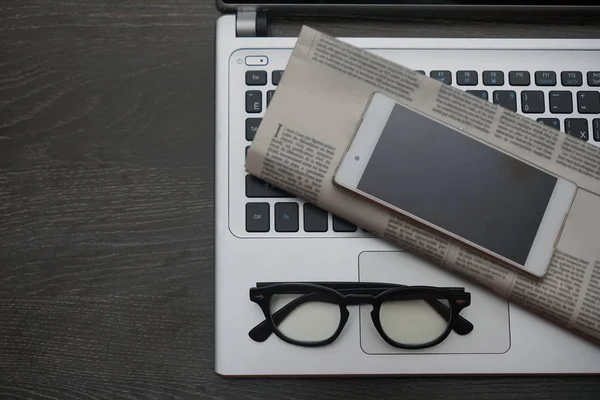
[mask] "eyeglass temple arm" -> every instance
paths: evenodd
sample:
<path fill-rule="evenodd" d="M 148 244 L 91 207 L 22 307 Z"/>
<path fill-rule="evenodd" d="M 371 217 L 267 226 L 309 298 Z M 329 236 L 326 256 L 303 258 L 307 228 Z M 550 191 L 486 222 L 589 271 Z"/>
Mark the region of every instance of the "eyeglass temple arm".
<path fill-rule="evenodd" d="M 343 294 L 366 294 L 377 295 L 388 289 L 408 287 L 407 285 L 375 282 L 358 282 L 360 283 L 352 282 L 302 282 L 308 284 L 322 286 L 335 290 Z M 458 293 L 465 293 L 465 287 L 437 287 L 435 288 Z M 257 282 L 255 287 L 259 288 L 288 283 L 286 282 Z M 422 287 L 427 288 L 427 285 Z"/>
<path fill-rule="evenodd" d="M 346 282 L 342 281 L 338 282 L 332 282 L 328 281 L 324 282 L 317 281 L 303 282 L 304 283 L 322 286 L 339 291 L 350 291 L 354 292 L 358 290 L 374 290 L 379 293 L 385 289 L 389 289 L 399 287 L 407 287 L 407 285 L 392 283 L 370 282 Z M 289 282 L 257 282 L 256 285 L 257 288 L 265 287 L 280 284 L 284 284 Z M 463 292 L 465 291 L 464 287 L 438 287 L 442 289 L 459 292 Z"/>
<path fill-rule="evenodd" d="M 320 293 L 311 293 L 300 296 L 284 306 L 273 314 L 272 318 L 275 325 L 279 325 L 289 314 L 302 304 L 308 301 L 318 301 L 331 302 L 329 297 L 325 296 Z M 264 342 L 273 332 L 272 327 L 267 318 L 253 328 L 249 333 L 250 338 L 258 342 Z M 463 317 L 459 315 L 453 326 L 453 330 L 460 335 L 465 335 L 469 333 L 474 329 L 473 324 Z M 423 299 L 444 318 L 449 318 L 450 308 L 435 299 Z"/>

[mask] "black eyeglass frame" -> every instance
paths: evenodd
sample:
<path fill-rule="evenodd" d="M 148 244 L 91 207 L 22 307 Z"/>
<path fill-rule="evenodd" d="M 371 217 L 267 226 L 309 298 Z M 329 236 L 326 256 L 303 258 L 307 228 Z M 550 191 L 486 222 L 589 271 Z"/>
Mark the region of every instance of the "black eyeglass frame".
<path fill-rule="evenodd" d="M 410 286 L 396 284 L 373 282 L 257 282 L 255 287 L 249 289 L 250 300 L 258 305 L 266 318 L 249 332 L 249 337 L 258 342 L 263 342 L 273 333 L 282 340 L 293 345 L 308 347 L 318 347 L 327 345 L 335 341 L 342 332 L 349 317 L 348 305 L 372 304 L 371 318 L 376 330 L 387 343 L 395 347 L 405 349 L 420 349 L 434 346 L 444 341 L 453 330 L 460 335 L 466 335 L 474 329 L 473 324 L 458 314 L 471 303 L 471 294 L 461 287 Z M 427 301 L 441 316 L 448 317 L 448 324 L 445 331 L 436 339 L 426 343 L 418 344 L 405 344 L 394 341 L 385 333 L 380 320 L 380 310 L 383 303 L 390 298 L 411 300 L 416 299 Z M 309 300 L 305 296 L 299 297 L 275 312 L 271 314 L 270 303 L 273 296 L 282 294 L 304 294 L 308 296 L 322 296 L 317 301 L 327 301 L 338 304 L 340 308 L 340 323 L 333 335 L 323 341 L 299 341 L 288 337 L 279 330 L 277 326 L 286 316 L 298 306 Z M 448 300 L 448 305 L 439 302 L 440 298 Z M 435 300 L 427 299 L 426 296 L 435 296 Z"/>

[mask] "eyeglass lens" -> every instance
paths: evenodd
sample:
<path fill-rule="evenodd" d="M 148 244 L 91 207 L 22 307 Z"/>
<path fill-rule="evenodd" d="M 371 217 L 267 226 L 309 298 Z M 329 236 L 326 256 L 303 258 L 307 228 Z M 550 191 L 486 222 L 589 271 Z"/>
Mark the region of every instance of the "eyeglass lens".
<path fill-rule="evenodd" d="M 270 304 L 270 311 L 272 315 L 285 306 L 288 313 L 277 326 L 278 331 L 290 339 L 301 342 L 318 342 L 326 340 L 333 336 L 339 327 L 341 319 L 341 312 L 339 304 L 333 301 L 326 301 L 325 296 L 315 293 L 307 294 L 277 294 L 272 296 Z"/>
<path fill-rule="evenodd" d="M 449 303 L 447 299 L 428 298 L 427 301 L 423 299 L 395 299 L 387 300 L 382 303 L 379 316 L 382 329 L 389 338 L 394 341 L 406 345 L 419 345 L 428 343 L 437 339 L 446 331 L 450 322 L 450 311 L 443 316 L 432 307 L 432 302 L 438 301 L 445 306 L 449 307 Z"/>

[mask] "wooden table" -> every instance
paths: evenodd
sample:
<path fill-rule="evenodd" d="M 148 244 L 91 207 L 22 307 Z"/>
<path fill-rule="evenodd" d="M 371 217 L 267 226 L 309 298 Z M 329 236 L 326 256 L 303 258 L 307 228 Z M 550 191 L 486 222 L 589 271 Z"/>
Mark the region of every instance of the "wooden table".
<path fill-rule="evenodd" d="M 313 399 L 430 399 L 599 399 L 600 381 L 597 377 L 508 377 L 248 380 L 220 378 L 213 373 L 213 270 L 214 24 L 218 14 L 212 0 L 132 1 L 107 0 L 47 1 L 39 0 L 3 0 L 0 8 L 0 398 L 81 399 L 185 398 L 238 399 L 308 398 Z M 315 27 L 336 35 L 381 34 L 415 36 L 600 36 L 598 24 L 581 22 L 566 26 L 474 22 L 456 25 L 446 21 L 378 21 L 353 30 L 342 20 L 310 23 Z M 276 22 L 272 30 L 278 34 L 297 35 L 301 24 Z"/>

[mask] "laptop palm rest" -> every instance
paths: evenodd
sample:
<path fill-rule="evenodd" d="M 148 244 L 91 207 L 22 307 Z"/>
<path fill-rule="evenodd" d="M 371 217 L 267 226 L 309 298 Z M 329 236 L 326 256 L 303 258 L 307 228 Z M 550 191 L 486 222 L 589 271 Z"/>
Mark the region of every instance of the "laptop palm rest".
<path fill-rule="evenodd" d="M 462 311 L 461 315 L 470 321 L 474 326 L 473 331 L 467 335 L 461 336 L 452 331 L 446 340 L 437 346 L 421 350 L 406 350 L 396 348 L 388 344 L 380 337 L 371 320 L 371 306 L 360 306 L 360 346 L 365 353 L 373 355 L 416 354 L 501 354 L 509 351 L 510 345 L 509 303 L 486 289 L 481 287 L 439 267 L 429 265 L 421 259 L 411 253 L 399 251 L 375 252 L 364 252 L 359 255 L 359 280 L 395 283 L 407 285 L 454 286 L 465 287 L 471 294 L 471 305 Z"/>

